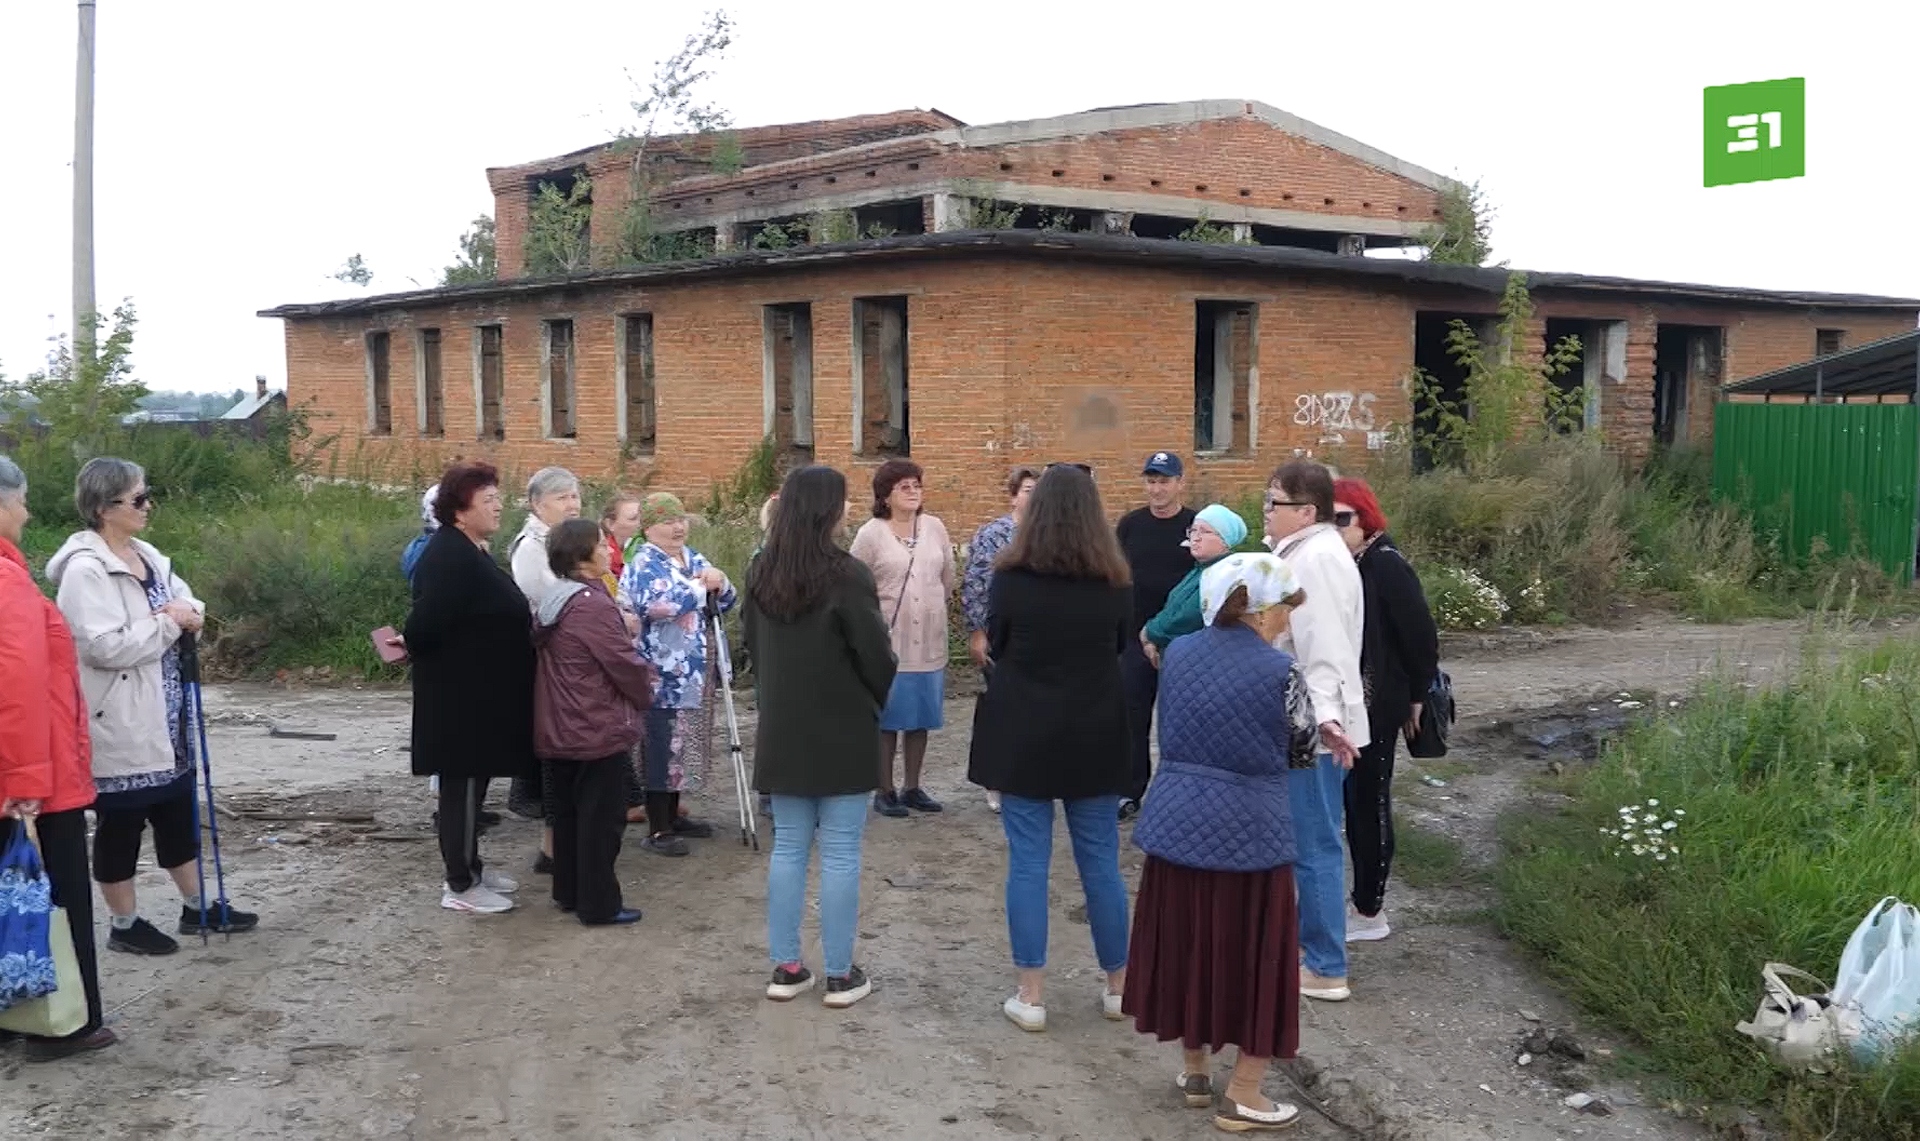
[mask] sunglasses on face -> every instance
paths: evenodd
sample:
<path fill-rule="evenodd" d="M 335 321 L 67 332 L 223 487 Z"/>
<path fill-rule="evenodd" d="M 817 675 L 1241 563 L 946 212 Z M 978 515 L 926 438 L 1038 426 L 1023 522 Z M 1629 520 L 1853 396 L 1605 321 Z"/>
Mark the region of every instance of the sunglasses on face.
<path fill-rule="evenodd" d="M 1336 526 L 1344 528 L 1353 525 L 1357 514 L 1353 511 L 1338 511 L 1334 513 L 1333 520 Z"/>
<path fill-rule="evenodd" d="M 1278 507 L 1286 507 L 1297 508 L 1313 506 L 1312 504 L 1298 501 L 1291 501 L 1280 499 L 1271 493 L 1267 493 L 1263 498 L 1264 509 L 1270 511 Z"/>
<path fill-rule="evenodd" d="M 144 510 L 152 504 L 153 498 L 150 492 L 144 491 L 130 498 L 123 498 L 112 501 L 114 505 L 126 505 L 138 510 Z"/>

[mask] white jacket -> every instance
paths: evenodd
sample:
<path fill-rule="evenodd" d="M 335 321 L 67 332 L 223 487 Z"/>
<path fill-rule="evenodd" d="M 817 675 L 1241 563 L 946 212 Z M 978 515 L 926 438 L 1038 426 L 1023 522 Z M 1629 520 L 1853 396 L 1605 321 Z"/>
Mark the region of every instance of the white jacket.
<path fill-rule="evenodd" d="M 57 585 L 57 605 L 74 634 L 91 738 L 93 775 L 97 780 L 173 771 L 175 764 L 174 744 L 169 729 L 162 660 L 183 633 L 171 617 L 154 614 L 142 583 L 109 549 L 100 534 L 87 529 L 71 536 L 47 565 L 47 577 Z M 132 545 L 167 585 L 170 596 L 204 614 L 204 606 L 172 570 L 170 561 L 149 544 L 135 538 Z"/>
<path fill-rule="evenodd" d="M 1357 749 L 1370 745 L 1370 732 L 1360 665 L 1364 615 L 1364 597 L 1357 564 L 1335 526 L 1320 522 L 1273 543 L 1275 551 L 1292 569 L 1306 595 L 1306 602 L 1290 615 L 1289 630 L 1276 639 L 1275 646 L 1294 655 L 1304 674 L 1318 724 L 1336 720 Z"/>
<path fill-rule="evenodd" d="M 529 600 L 530 610 L 535 609 L 553 587 L 560 582 L 559 576 L 554 575 L 549 565 L 547 544 L 550 528 L 535 515 L 529 514 L 521 531 L 512 541 L 508 551 L 511 574 L 516 584 Z"/>

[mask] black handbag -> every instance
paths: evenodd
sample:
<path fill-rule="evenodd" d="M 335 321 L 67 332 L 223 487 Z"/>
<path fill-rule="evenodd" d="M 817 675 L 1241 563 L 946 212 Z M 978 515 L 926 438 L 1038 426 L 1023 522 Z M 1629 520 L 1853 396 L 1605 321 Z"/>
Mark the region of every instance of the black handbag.
<path fill-rule="evenodd" d="M 1447 740 L 1450 729 L 1458 717 L 1449 674 L 1438 670 L 1423 705 L 1416 731 L 1406 737 L 1409 754 L 1414 758 L 1429 759 L 1445 757 L 1447 753 Z"/>

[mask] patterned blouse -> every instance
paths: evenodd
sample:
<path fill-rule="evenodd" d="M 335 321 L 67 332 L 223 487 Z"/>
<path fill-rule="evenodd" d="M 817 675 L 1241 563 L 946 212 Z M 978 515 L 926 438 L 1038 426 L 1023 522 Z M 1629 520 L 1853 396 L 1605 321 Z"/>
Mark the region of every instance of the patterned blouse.
<path fill-rule="evenodd" d="M 168 733 L 173 746 L 175 762 L 171 770 L 95 778 L 96 793 L 105 795 L 142 792 L 164 788 L 189 776 L 196 759 L 192 740 L 181 732 L 185 701 L 178 643 L 165 650 L 161 661 L 163 688 L 166 700 Z M 150 566 L 145 566 L 146 574 L 142 581 L 149 607 L 157 612 L 172 600 L 167 581 Z M 131 798 L 143 802 L 146 797 Z"/>
<path fill-rule="evenodd" d="M 970 545 L 962 585 L 962 601 L 968 634 L 984 630 L 987 626 L 989 593 L 994 559 L 1012 540 L 1015 528 L 1013 516 L 1009 514 L 982 525 L 976 533 Z"/>
<path fill-rule="evenodd" d="M 643 660 L 650 662 L 658 673 L 653 703 L 660 708 L 695 709 L 702 704 L 707 668 L 706 589 L 699 579 L 711 563 L 690 547 L 683 549 L 684 563 L 649 542 L 635 551 L 624 569 L 620 584 L 642 621 L 634 647 Z M 730 611 L 738 601 L 735 585 L 728 581 L 718 597 L 719 610 Z"/>

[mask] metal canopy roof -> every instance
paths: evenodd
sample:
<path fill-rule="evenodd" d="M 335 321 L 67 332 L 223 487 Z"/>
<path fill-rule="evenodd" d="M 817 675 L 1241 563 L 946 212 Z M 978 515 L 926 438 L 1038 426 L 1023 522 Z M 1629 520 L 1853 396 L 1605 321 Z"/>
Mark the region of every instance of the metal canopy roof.
<path fill-rule="evenodd" d="M 1726 386 L 1725 392 L 1769 395 L 1864 396 L 1910 394 L 1920 400 L 1920 329 L 1784 368 Z"/>

